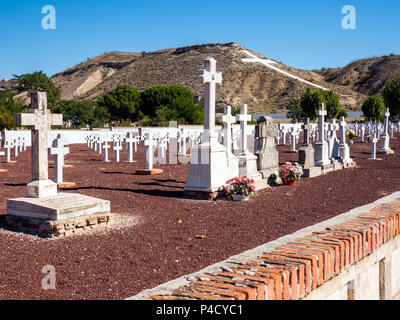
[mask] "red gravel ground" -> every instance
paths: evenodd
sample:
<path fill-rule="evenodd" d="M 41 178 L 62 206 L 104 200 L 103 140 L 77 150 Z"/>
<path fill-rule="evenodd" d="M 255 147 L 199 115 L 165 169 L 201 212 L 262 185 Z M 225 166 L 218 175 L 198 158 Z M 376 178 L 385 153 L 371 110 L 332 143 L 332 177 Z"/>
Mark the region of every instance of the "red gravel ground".
<path fill-rule="evenodd" d="M 400 161 L 400 144 L 398 139 L 391 139 L 391 146 L 397 154 L 381 156 L 382 161 L 369 161 L 370 144 L 362 144 L 357 141 L 351 147 L 351 155 L 358 164 L 357 168 L 337 171 L 311 179 L 301 179 L 294 187 L 284 186 L 260 191 L 247 202 L 241 203 L 222 201 L 200 201 L 183 199 L 183 191 L 188 165 L 160 165 L 165 173 L 154 176 L 134 176 L 135 169 L 144 167 L 144 157 L 142 148 L 134 155 L 138 163 L 103 163 L 102 156 L 82 145 L 73 145 L 65 162 L 75 166 L 64 170 L 65 180 L 75 182 L 77 187 L 69 191 L 110 200 L 112 212 L 120 216 L 138 218 L 139 223 L 98 233 L 55 240 L 42 239 L 0 228 L 0 299 L 122 299 L 175 278 L 197 271 L 212 264 L 305 227 L 322 221 L 400 190 Z M 0 212 L 6 214 L 6 198 L 21 197 L 25 195 L 25 185 L 30 179 L 30 150 L 19 155 L 17 164 L 0 164 L 10 172 L 0 174 Z M 41 286 L 43 275 L 41 271 L 44 265 L 53 265 L 57 271 L 56 290 L 44 290 Z M 289 147 L 280 147 L 280 162 L 296 160 L 297 156 L 286 152 Z M 120 159 L 127 158 L 124 152 Z M 196 238 L 197 234 L 205 237 Z"/>

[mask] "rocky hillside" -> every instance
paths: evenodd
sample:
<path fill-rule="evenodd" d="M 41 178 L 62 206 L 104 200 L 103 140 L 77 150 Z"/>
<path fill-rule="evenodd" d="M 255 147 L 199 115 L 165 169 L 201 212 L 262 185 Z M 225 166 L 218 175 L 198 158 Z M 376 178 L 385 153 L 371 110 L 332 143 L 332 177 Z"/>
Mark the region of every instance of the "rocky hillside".
<path fill-rule="evenodd" d="M 323 76 L 324 80 L 330 83 L 343 86 L 347 86 L 350 89 L 366 95 L 371 95 L 379 93 L 382 94 L 384 88 L 388 80 L 396 74 L 400 72 L 400 55 L 390 54 L 392 55 L 373 58 L 358 60 L 352 62 L 343 68 L 331 69 L 323 69 L 316 72 Z"/>
<path fill-rule="evenodd" d="M 282 112 L 290 98 L 294 95 L 301 95 L 307 86 L 305 83 L 267 67 L 260 63 L 246 63 L 241 60 L 249 57 L 243 50 L 247 51 L 262 59 L 269 59 L 236 43 L 196 45 L 179 48 L 160 50 L 148 53 L 125 53 L 119 52 L 107 53 L 86 61 L 53 76 L 52 80 L 62 91 L 62 99 L 93 100 L 121 84 L 129 84 L 140 91 L 154 85 L 161 84 L 167 85 L 178 84 L 189 88 L 200 100 L 203 96 L 203 88 L 197 77 L 198 70 L 204 68 L 204 59 L 211 56 L 217 60 L 217 70 L 222 72 L 223 78 L 222 85 L 217 86 L 217 106 L 223 106 L 229 104 L 236 106 L 246 102 L 252 112 Z M 274 67 L 291 75 L 333 90 L 339 95 L 343 107 L 349 110 L 355 110 L 360 108 L 360 102 L 365 96 L 354 92 L 352 88 L 337 81 L 326 80 L 328 75 L 311 71 L 296 69 L 275 61 Z"/>

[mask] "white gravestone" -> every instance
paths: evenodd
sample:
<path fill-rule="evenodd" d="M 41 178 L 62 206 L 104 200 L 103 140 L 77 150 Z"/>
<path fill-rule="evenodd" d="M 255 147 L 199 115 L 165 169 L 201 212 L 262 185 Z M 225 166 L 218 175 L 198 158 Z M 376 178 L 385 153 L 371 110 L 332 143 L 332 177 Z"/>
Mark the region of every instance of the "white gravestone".
<path fill-rule="evenodd" d="M 52 196 L 57 194 L 57 184 L 48 179 L 48 153 L 47 148 L 48 130 L 55 125 L 63 125 L 62 114 L 51 114 L 49 110 L 47 110 L 47 98 L 46 93 L 38 92 L 31 95 L 31 106 L 29 112 L 30 113 L 14 114 L 14 121 L 16 125 L 28 126 L 32 128 L 32 146 L 31 150 L 32 166 L 32 179 L 27 186 L 27 196 L 29 197 L 38 198 L 46 196 Z"/>
<path fill-rule="evenodd" d="M 231 106 L 226 106 L 224 109 L 224 114 L 220 115 L 219 120 L 223 125 L 224 139 L 223 139 L 228 161 L 229 172 L 235 176 L 239 176 L 239 161 L 233 154 L 232 150 L 233 146 L 232 131 L 232 126 L 236 121 L 236 117 L 231 115 Z"/>
<path fill-rule="evenodd" d="M 216 84 L 222 84 L 222 73 L 216 71 L 216 60 L 212 58 L 205 59 L 205 69 L 199 71 L 198 75 L 204 86 L 204 130 L 201 143 L 191 149 L 191 161 L 188 172 L 185 188 L 185 196 L 207 199 L 215 197 L 215 192 L 225 185 L 226 181 L 233 177 L 229 171 L 227 156 L 225 147 L 217 142 L 218 135 L 215 131 L 215 94 Z"/>
<path fill-rule="evenodd" d="M 384 131 L 381 137 L 382 139 L 380 148 L 379 153 L 382 154 L 393 154 L 394 152 L 390 147 L 389 145 L 390 137 L 388 130 L 389 128 L 389 121 L 390 113 L 388 108 L 386 108 L 384 116 L 385 116 L 384 127 Z"/>
<path fill-rule="evenodd" d="M 256 156 L 248 150 L 247 141 L 247 133 L 248 129 L 247 122 L 251 120 L 251 115 L 247 115 L 247 105 L 243 104 L 240 108 L 240 114 L 236 115 L 236 119 L 240 122 L 241 134 L 239 154 L 238 152 L 237 157 L 239 160 L 239 175 L 244 176 L 251 179 L 258 180 L 262 180 L 262 175 L 257 170 L 257 156 Z"/>
<path fill-rule="evenodd" d="M 328 150 L 328 146 L 327 142 L 324 137 L 324 128 L 325 122 L 324 118 L 327 114 L 327 112 L 324 108 L 324 104 L 322 103 L 319 110 L 317 112 L 318 118 L 319 116 L 318 123 L 318 140 L 315 144 L 314 150 L 315 154 L 315 165 L 321 167 L 328 166 L 332 163 L 329 159 Z"/>

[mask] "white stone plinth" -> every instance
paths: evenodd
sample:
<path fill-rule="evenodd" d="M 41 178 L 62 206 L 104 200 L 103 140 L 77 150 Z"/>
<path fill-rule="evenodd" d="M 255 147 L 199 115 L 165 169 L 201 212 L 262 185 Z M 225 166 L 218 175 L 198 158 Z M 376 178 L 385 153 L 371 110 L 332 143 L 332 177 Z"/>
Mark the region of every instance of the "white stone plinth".
<path fill-rule="evenodd" d="M 44 197 L 55 196 L 57 193 L 57 184 L 54 182 L 50 180 L 34 180 L 36 181 L 32 181 L 27 184 L 27 197 L 30 198 L 39 198 Z"/>
<path fill-rule="evenodd" d="M 47 220 L 55 220 L 70 219 L 76 217 L 101 213 L 104 214 L 110 213 L 110 201 L 87 196 L 79 194 L 67 193 L 60 193 L 54 196 L 35 198 L 19 198 L 7 200 L 7 216 L 14 216 Z"/>

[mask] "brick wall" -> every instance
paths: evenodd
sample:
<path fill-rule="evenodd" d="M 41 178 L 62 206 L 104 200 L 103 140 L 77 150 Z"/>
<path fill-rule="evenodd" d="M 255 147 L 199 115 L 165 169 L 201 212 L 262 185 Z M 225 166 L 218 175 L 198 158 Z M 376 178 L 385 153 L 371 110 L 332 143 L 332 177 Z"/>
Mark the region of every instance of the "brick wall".
<path fill-rule="evenodd" d="M 356 209 L 350 212 L 284 237 L 254 250 L 232 258 L 192 275 L 181 278 L 151 290 L 147 290 L 129 299 L 177 300 L 182 299 L 221 300 L 289 300 L 312 299 L 393 299 L 400 294 L 400 193 L 396 193 L 373 204 Z"/>

